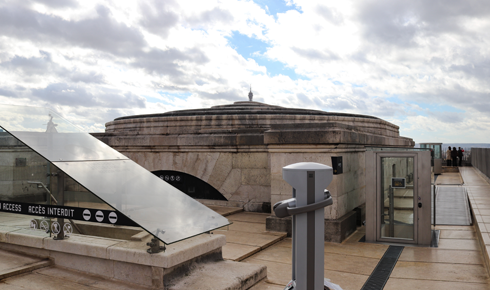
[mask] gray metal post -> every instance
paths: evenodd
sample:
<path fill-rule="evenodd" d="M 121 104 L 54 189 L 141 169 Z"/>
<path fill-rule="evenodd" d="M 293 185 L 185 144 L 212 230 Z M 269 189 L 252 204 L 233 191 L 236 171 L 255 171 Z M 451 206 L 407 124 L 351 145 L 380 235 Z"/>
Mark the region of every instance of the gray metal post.
<path fill-rule="evenodd" d="M 295 281 L 296 281 L 296 258 L 296 249 L 295 244 L 294 233 L 296 233 L 296 215 L 293 215 L 292 218 L 292 238 L 293 236 L 292 243 L 292 280 Z M 293 198 L 296 198 L 296 189 L 293 188 Z"/>
<path fill-rule="evenodd" d="M 64 192 L 65 174 L 64 172 L 60 170 L 57 175 L 58 179 L 57 186 L 57 196 L 58 196 L 57 200 L 57 204 L 63 206 L 64 204 Z M 57 218 L 57 221 L 60 227 L 60 231 L 55 238 L 57 240 L 62 240 L 65 238 L 64 233 L 64 218 Z"/>
<path fill-rule="evenodd" d="M 394 190 L 390 184 L 389 189 L 389 233 L 390 237 L 394 237 Z"/>
<path fill-rule="evenodd" d="M 290 165 L 283 168 L 283 179 L 293 187 L 293 198 L 291 199 L 279 202 L 274 205 L 274 211 L 278 217 L 292 216 L 292 225 L 293 229 L 292 236 L 292 258 L 293 262 L 292 269 L 292 276 L 293 280 L 287 285 L 285 289 L 310 290 L 320 290 L 324 289 L 324 207 L 332 204 L 332 199 L 328 191 L 324 192 L 326 188 L 333 179 L 333 168 L 322 164 L 302 162 Z"/>
<path fill-rule="evenodd" d="M 436 225 L 436 186 L 434 183 L 433 188 L 433 224 L 435 228 Z"/>

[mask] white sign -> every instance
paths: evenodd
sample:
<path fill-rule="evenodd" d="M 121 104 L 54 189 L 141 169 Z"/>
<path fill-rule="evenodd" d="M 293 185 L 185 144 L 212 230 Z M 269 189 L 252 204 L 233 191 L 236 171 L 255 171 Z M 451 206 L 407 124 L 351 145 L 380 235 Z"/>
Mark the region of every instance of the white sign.
<path fill-rule="evenodd" d="M 35 229 L 39 228 L 38 227 L 38 224 L 37 220 L 33 219 L 34 220 L 31 220 L 30 224 L 30 228 Z"/>
<path fill-rule="evenodd" d="M 91 216 L 91 214 L 90 210 L 86 209 L 83 211 L 83 217 L 86 221 L 90 220 Z"/>
<path fill-rule="evenodd" d="M 40 229 L 41 229 L 47 232 L 49 228 L 49 224 L 47 220 L 42 220 L 40 225 Z"/>
<path fill-rule="evenodd" d="M 55 235 L 56 233 L 56 235 L 60 233 L 61 229 L 61 228 L 60 224 L 56 221 L 55 221 L 53 222 L 52 222 L 51 226 L 51 230 Z"/>
<path fill-rule="evenodd" d="M 115 212 L 111 212 L 108 216 L 110 222 L 114 224 L 115 223 L 117 222 L 117 218 L 118 218 L 116 213 Z"/>
<path fill-rule="evenodd" d="M 73 234 L 73 229 L 71 224 L 67 222 L 67 223 L 64 224 L 63 230 L 65 235 L 67 236 L 71 234 L 72 232 Z"/>
<path fill-rule="evenodd" d="M 95 215 L 96 219 L 98 222 L 102 222 L 104 218 L 104 215 L 102 211 L 97 211 Z"/>

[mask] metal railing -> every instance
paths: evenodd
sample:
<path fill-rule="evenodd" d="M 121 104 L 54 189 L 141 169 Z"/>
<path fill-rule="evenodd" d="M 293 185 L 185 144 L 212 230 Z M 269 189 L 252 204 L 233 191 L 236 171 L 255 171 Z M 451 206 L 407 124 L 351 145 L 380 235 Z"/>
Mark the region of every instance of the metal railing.
<path fill-rule="evenodd" d="M 472 165 L 485 175 L 490 178 L 490 148 L 471 148 L 471 161 Z"/>

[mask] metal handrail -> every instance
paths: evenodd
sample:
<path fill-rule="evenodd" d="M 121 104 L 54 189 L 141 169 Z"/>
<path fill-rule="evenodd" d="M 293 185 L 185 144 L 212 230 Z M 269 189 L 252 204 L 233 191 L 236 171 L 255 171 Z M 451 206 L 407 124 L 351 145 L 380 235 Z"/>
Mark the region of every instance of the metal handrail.
<path fill-rule="evenodd" d="M 59 204 L 58 203 L 58 202 L 51 192 L 50 191 L 42 182 L 38 181 L 28 181 L 29 184 L 32 184 L 41 185 L 46 191 L 50 196 L 50 197 L 54 202 L 55 205 Z M 80 234 L 84 234 L 83 233 L 80 228 L 76 225 L 72 219 L 69 219 L 69 220 L 77 230 Z"/>

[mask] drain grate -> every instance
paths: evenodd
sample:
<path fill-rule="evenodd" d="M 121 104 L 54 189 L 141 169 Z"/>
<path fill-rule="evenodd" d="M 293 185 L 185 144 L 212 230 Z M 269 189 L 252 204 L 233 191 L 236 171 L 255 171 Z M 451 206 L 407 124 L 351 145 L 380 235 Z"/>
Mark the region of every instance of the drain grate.
<path fill-rule="evenodd" d="M 363 286 L 361 290 L 382 290 L 389 278 L 393 269 L 396 264 L 399 257 L 404 248 L 403 246 L 389 246 L 385 253 L 370 276 L 367 280 Z"/>

